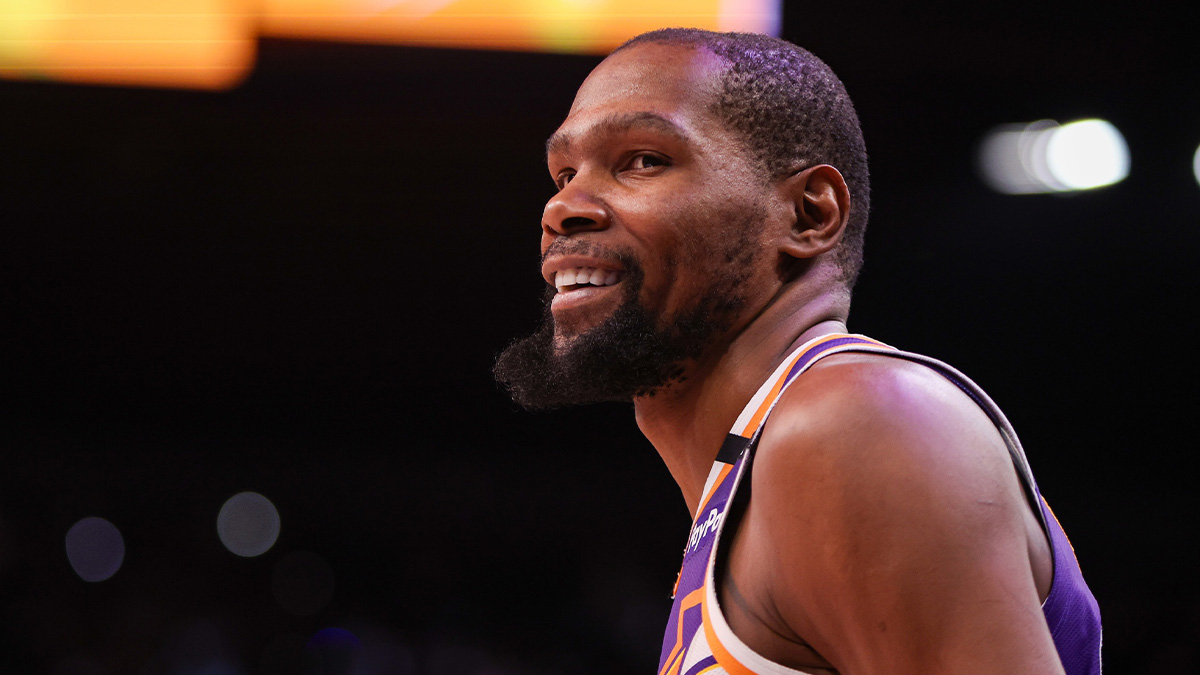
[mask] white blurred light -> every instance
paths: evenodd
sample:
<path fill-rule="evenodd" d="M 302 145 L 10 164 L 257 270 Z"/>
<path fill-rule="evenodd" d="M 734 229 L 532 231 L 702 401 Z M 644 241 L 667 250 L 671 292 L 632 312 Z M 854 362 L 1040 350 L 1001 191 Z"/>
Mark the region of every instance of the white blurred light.
<path fill-rule="evenodd" d="M 1042 137 L 1040 131 L 1057 126 L 1053 121 L 1043 120 L 1026 125 L 1005 125 L 994 129 L 986 135 L 981 145 L 979 155 L 979 165 L 984 181 L 995 190 L 1007 194 L 1031 194 L 1051 191 L 1042 177 L 1049 173 L 1044 167 L 1035 165 L 1035 159 L 1041 154 L 1035 151 Z"/>
<path fill-rule="evenodd" d="M 1198 183 L 1200 183 L 1200 147 L 1198 147 L 1193 160 L 1193 171 L 1195 176 Z"/>
<path fill-rule="evenodd" d="M 1090 119 L 1069 123 L 1050 132 L 1045 149 L 1047 166 L 1054 177 L 1068 189 L 1078 190 L 1095 188 L 1113 184 L 1125 178 L 1129 171 L 1129 152 L 1123 136 L 1111 123 L 1098 119 Z"/>
<path fill-rule="evenodd" d="M 278 512 L 269 499 L 255 492 L 243 492 L 230 497 L 222 507 L 218 515 L 217 528 L 220 539 L 227 549 L 239 556 L 250 557 L 261 555 L 271 548 L 277 539 L 280 531 L 280 520 Z"/>
<path fill-rule="evenodd" d="M 65 542 L 67 557 L 73 569 L 84 581 L 97 582 L 107 580 L 117 572 L 123 563 L 125 548 L 123 537 L 115 526 L 107 520 L 97 517 L 88 517 L 77 522 L 67 532 Z"/>
<path fill-rule="evenodd" d="M 986 135 L 980 147 L 979 168 L 986 183 L 995 190 L 1008 194 L 1028 194 L 1075 191 L 1100 187 L 1118 182 L 1128 175 L 1130 160 L 1127 146 L 1119 131 L 1107 121 L 1096 119 L 1086 119 L 1062 125 L 1050 120 L 1042 120 L 1026 125 L 1007 125 L 994 129 Z"/>

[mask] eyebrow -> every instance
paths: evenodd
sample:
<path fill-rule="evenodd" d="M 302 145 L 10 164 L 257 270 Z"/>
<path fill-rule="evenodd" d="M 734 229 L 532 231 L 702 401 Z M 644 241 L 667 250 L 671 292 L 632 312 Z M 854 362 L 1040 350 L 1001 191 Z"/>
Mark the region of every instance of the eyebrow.
<path fill-rule="evenodd" d="M 690 137 L 681 127 L 662 115 L 646 111 L 638 112 L 613 114 L 601 120 L 583 132 L 588 135 L 614 135 L 640 128 L 652 129 L 675 137 L 685 141 Z M 546 142 L 546 155 L 568 152 L 573 138 L 571 134 L 557 130 Z"/>

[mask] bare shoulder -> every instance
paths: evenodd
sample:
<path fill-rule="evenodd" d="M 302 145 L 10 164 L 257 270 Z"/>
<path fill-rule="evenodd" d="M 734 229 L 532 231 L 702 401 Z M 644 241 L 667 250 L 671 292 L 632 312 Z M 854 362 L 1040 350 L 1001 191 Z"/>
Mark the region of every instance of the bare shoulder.
<path fill-rule="evenodd" d="M 740 559 L 762 559 L 744 581 L 759 588 L 783 630 L 810 644 L 842 672 L 1061 672 L 1041 611 L 1028 545 L 1029 511 L 1002 438 L 986 414 L 956 385 L 928 367 L 898 358 L 866 354 L 839 354 L 828 357 L 796 380 L 780 399 L 765 428 L 755 460 Z"/>
<path fill-rule="evenodd" d="M 1006 480 L 1012 474 L 1007 449 L 1000 434 L 984 411 L 954 383 L 927 366 L 900 358 L 864 353 L 844 353 L 826 357 L 793 383 L 782 396 L 764 431 L 758 463 L 797 462 L 809 467 L 816 458 L 861 476 L 875 471 L 888 474 L 909 464 L 948 479 L 961 471 L 968 475 L 1000 470 Z M 801 444 L 807 451 L 799 454 L 789 450 Z"/>

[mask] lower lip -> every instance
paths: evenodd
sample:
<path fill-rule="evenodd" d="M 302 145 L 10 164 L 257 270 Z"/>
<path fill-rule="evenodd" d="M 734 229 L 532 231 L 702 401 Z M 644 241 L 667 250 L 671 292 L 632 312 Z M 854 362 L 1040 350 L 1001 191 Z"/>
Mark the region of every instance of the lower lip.
<path fill-rule="evenodd" d="M 566 292 L 559 292 L 551 299 L 551 311 L 556 312 L 572 310 L 583 307 L 610 294 L 620 283 L 614 285 L 589 287 Z"/>

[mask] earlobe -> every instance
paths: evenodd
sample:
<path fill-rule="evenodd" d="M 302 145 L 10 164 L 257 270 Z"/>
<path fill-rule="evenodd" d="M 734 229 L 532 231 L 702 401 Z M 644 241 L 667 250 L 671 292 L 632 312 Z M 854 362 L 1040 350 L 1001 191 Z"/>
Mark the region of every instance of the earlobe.
<path fill-rule="evenodd" d="M 810 259 L 832 250 L 840 240 L 850 211 L 850 196 L 844 179 L 837 168 L 823 164 L 807 168 L 784 179 L 781 187 L 793 208 L 794 222 L 781 243 L 781 252 L 795 258 Z"/>

